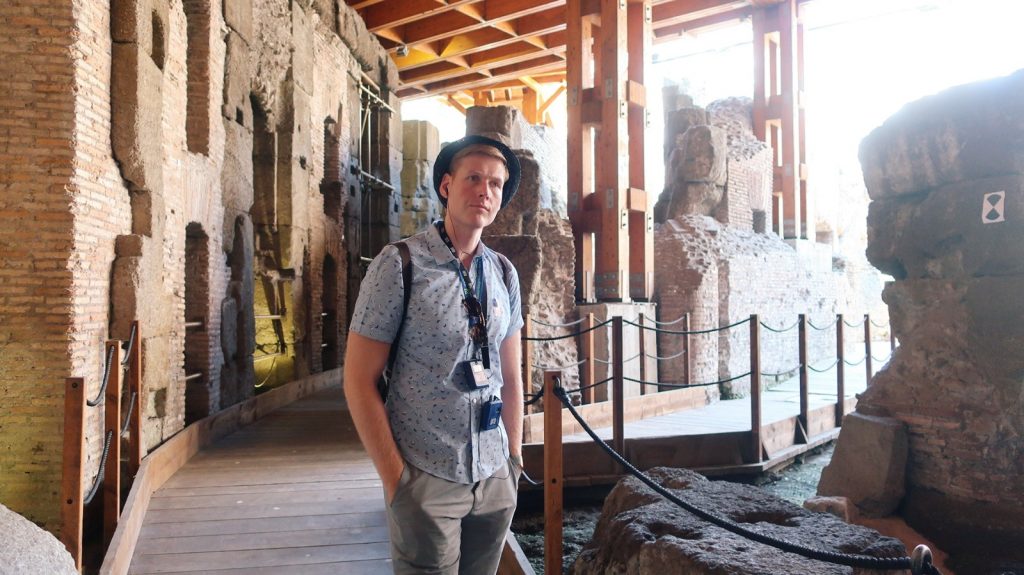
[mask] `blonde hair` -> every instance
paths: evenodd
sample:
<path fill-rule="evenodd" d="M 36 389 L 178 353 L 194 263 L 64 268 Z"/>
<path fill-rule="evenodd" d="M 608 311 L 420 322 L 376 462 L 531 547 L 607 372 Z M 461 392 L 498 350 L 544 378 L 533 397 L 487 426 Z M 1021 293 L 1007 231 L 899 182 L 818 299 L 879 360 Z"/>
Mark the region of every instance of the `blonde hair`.
<path fill-rule="evenodd" d="M 505 167 L 505 180 L 509 180 L 510 174 L 506 159 L 499 149 L 486 144 L 471 144 L 460 150 L 453 156 L 449 164 L 449 173 L 454 175 L 459 161 L 464 158 L 471 155 L 481 155 L 491 157 L 500 160 Z"/>

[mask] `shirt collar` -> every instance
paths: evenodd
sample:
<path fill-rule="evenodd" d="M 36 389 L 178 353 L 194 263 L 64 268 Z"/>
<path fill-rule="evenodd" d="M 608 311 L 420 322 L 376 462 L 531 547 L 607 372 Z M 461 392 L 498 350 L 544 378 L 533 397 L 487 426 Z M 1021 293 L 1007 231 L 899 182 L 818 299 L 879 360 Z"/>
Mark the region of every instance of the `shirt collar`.
<path fill-rule="evenodd" d="M 444 265 L 456 261 L 456 258 L 441 238 L 439 233 L 435 225 L 431 224 L 428 231 L 427 238 L 427 244 L 428 252 L 434 257 L 435 261 L 438 265 Z M 477 251 L 474 258 L 481 257 L 489 250 L 481 238 Z"/>

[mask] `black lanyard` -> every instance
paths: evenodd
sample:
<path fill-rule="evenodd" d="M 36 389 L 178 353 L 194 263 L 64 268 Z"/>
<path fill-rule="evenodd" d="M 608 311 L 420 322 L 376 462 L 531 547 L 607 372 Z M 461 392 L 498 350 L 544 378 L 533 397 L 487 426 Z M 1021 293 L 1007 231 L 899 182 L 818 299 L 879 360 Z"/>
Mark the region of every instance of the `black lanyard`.
<path fill-rule="evenodd" d="M 486 301 L 486 285 L 483 272 L 483 261 L 481 260 L 478 270 L 478 277 L 482 300 L 477 298 L 474 292 L 470 274 L 462 262 L 453 243 L 447 233 L 442 222 L 438 220 L 435 225 L 442 240 L 455 258 L 463 291 L 463 305 L 468 315 L 469 332 L 474 343 L 480 350 L 482 363 L 485 369 L 490 369 L 489 354 L 489 339 L 487 333 L 487 323 L 484 305 Z"/>

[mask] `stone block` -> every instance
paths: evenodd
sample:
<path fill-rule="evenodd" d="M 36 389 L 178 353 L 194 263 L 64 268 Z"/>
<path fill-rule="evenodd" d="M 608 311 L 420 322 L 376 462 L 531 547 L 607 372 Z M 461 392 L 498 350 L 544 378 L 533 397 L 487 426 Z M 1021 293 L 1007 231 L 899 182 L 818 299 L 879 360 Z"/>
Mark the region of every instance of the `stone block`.
<path fill-rule="evenodd" d="M 437 127 L 426 121 L 414 120 L 402 121 L 403 135 L 402 142 L 403 157 L 405 161 L 416 160 L 423 160 L 432 165 L 440 150 L 439 133 Z"/>
<path fill-rule="evenodd" d="M 253 29 L 253 0 L 224 0 L 223 10 L 225 22 L 233 32 L 239 35 L 244 42 L 248 43 L 254 39 Z"/>
<path fill-rule="evenodd" d="M 631 476 L 619 482 L 606 499 L 594 536 L 578 556 L 571 571 L 574 575 L 593 575 L 611 573 L 685 573 L 691 575 L 795 574 L 838 575 L 854 572 L 849 567 L 816 561 L 766 545 L 760 544 L 699 518 L 660 496 Z M 833 552 L 889 557 L 906 555 L 904 544 L 868 528 L 847 524 L 828 514 L 811 512 L 754 487 L 722 481 L 711 481 L 689 470 L 659 467 L 646 471 L 654 481 L 697 508 L 710 511 L 735 523 L 750 525 L 759 533 L 789 542 Z"/>
<path fill-rule="evenodd" d="M 1019 96 L 1024 90 L 1024 69 L 1005 77 L 956 87 L 908 104 L 862 140 L 859 154 L 867 189 L 872 199 L 919 193 L 926 190 L 948 184 L 984 178 L 995 174 L 1024 173 L 1024 99 Z"/>
<path fill-rule="evenodd" d="M 703 126 L 708 124 L 708 115 L 703 108 L 688 106 L 668 113 L 665 127 L 664 154 L 665 161 L 669 159 L 673 150 L 682 146 L 682 139 L 687 130 L 696 126 Z"/>
<path fill-rule="evenodd" d="M 308 13 L 293 2 L 291 11 L 292 19 L 292 29 L 291 74 L 295 84 L 309 94 L 313 91 L 314 50 L 313 45 L 313 27 Z"/>
<path fill-rule="evenodd" d="M 0 546 L 0 572 L 13 574 L 20 573 L 35 573 L 51 575 L 77 575 L 78 571 L 70 554 L 62 543 L 54 536 L 0 503 L 0 530 L 4 535 L 4 545 Z"/>
<path fill-rule="evenodd" d="M 874 265 L 897 278 L 936 277 L 948 278 L 1024 274 L 1024 174 L 986 178 L 943 186 L 924 194 L 899 196 L 876 200 L 869 205 L 867 256 Z M 986 195 L 995 192 L 1003 192 L 1002 222 L 984 223 L 992 207 L 986 203 Z"/>
<path fill-rule="evenodd" d="M 817 490 L 818 495 L 847 497 L 865 516 L 878 517 L 889 515 L 897 508 L 905 493 L 908 450 L 908 440 L 904 423 L 894 419 L 870 416 L 855 412 L 845 417 L 832 461 L 823 471 Z"/>
<path fill-rule="evenodd" d="M 473 106 L 467 109 L 466 118 L 466 135 L 483 135 L 503 142 L 514 150 L 522 147 L 522 118 L 518 109 L 510 106 Z"/>
<path fill-rule="evenodd" d="M 683 147 L 685 153 L 681 167 L 681 175 L 686 182 L 707 182 L 722 186 L 726 184 L 726 160 L 728 153 L 728 149 L 725 131 L 713 126 L 703 125 L 690 127 L 683 135 Z"/>
<path fill-rule="evenodd" d="M 518 191 L 509 204 L 500 210 L 493 223 L 488 228 L 488 234 L 495 235 L 536 235 L 535 217 L 541 206 L 541 178 L 539 164 L 530 152 L 523 150 L 517 150 L 516 154 L 521 164 L 521 178 Z"/>
<path fill-rule="evenodd" d="M 123 176 L 137 188 L 150 190 L 159 194 L 162 189 L 163 140 L 162 129 L 162 88 L 163 74 L 151 58 L 141 51 L 137 44 L 115 44 L 113 46 L 113 67 L 111 79 L 111 122 L 112 142 L 115 159 L 119 162 Z"/>
<path fill-rule="evenodd" d="M 222 113 L 224 117 L 246 128 L 251 132 L 253 127 L 253 115 L 251 101 L 249 97 L 252 89 L 252 56 L 249 45 L 242 36 L 232 30 L 228 32 L 226 44 L 226 51 L 224 97 Z"/>
<path fill-rule="evenodd" d="M 847 523 L 855 523 L 858 516 L 856 507 L 850 504 L 848 498 L 844 497 L 831 497 L 816 496 L 806 499 L 802 507 L 811 511 L 819 513 L 828 513 L 837 517 Z"/>

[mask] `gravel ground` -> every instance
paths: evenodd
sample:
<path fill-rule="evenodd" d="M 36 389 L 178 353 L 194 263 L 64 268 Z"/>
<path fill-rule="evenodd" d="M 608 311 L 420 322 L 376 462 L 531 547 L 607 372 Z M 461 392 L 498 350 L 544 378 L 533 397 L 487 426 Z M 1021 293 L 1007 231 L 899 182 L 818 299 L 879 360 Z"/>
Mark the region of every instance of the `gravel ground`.
<path fill-rule="evenodd" d="M 822 470 L 831 459 L 834 445 L 830 444 L 800 456 L 784 469 L 754 478 L 737 478 L 733 480 L 754 484 L 777 496 L 802 506 L 804 500 L 814 495 Z M 575 502 L 566 501 L 563 524 L 563 572 L 568 573 L 573 562 L 580 551 L 590 539 L 601 512 L 600 497 L 589 496 Z M 542 499 L 534 494 L 517 513 L 512 525 L 512 530 L 524 552 L 538 575 L 544 575 L 544 525 Z"/>

